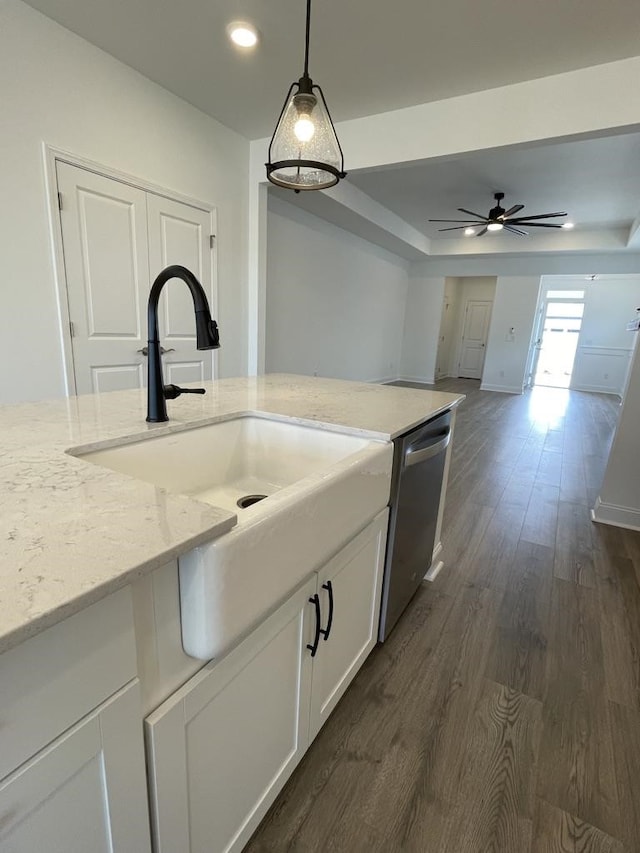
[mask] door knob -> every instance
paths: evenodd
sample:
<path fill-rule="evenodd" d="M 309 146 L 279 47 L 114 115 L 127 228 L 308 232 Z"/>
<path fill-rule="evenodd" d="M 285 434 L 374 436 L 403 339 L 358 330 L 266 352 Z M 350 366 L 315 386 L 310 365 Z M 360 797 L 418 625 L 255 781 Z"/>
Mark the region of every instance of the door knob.
<path fill-rule="evenodd" d="M 160 353 L 163 355 L 171 352 L 175 352 L 174 348 L 165 349 L 164 347 L 160 346 Z M 148 346 L 144 346 L 144 347 L 136 351 L 146 357 L 148 356 Z"/>

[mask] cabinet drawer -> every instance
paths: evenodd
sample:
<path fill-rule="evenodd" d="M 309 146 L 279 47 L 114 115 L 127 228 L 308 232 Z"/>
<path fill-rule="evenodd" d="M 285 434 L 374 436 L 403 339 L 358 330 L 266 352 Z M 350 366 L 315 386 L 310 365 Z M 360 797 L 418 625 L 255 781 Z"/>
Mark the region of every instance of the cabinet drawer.
<path fill-rule="evenodd" d="M 0 657 L 0 780 L 7 775 L 136 676 L 136 655 L 130 589 L 125 588 L 28 640 Z"/>

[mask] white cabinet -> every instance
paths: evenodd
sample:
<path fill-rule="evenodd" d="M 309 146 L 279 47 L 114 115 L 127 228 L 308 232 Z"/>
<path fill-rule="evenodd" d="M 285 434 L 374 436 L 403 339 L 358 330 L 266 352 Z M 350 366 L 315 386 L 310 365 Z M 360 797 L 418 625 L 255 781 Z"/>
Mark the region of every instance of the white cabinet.
<path fill-rule="evenodd" d="M 150 843 L 140 692 L 136 672 L 136 651 L 130 590 L 122 589 L 0 655 L 0 850 L 4 853 L 86 853 L 149 853 Z"/>
<path fill-rule="evenodd" d="M 386 509 L 375 520 L 223 660 L 208 664 L 146 719 L 146 729 L 153 832 L 156 853 L 238 853 L 244 846 L 376 642 L 387 519 Z"/>
<path fill-rule="evenodd" d="M 318 575 L 318 587 L 322 613 L 327 615 L 322 624 L 324 633 L 313 661 L 312 690 L 310 722 L 310 740 L 313 740 L 376 643 L 379 617 L 381 587 L 387 528 L 387 511 L 385 511 L 330 561 Z M 331 616 L 330 631 L 326 632 L 328 616 Z"/>
<path fill-rule="evenodd" d="M 33 853 L 40 850 L 49 853 L 71 853 L 89 851 L 93 853 L 142 853 L 150 850 L 143 750 L 139 715 L 140 703 L 138 682 L 134 681 L 0 782 L 0 849 L 5 853 Z"/>
<path fill-rule="evenodd" d="M 311 613 L 308 602 L 316 587 L 315 576 L 222 661 L 210 663 L 146 719 L 146 727 L 152 807 L 152 822 L 156 853 L 217 853 L 241 850 L 307 748 L 310 686 L 312 663 L 307 647 Z"/>

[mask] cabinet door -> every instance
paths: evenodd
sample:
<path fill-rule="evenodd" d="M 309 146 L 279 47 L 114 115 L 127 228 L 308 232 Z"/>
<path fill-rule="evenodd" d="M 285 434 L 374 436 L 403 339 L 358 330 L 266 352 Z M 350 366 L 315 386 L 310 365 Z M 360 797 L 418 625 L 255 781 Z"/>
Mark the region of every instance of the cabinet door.
<path fill-rule="evenodd" d="M 307 648 L 314 607 L 308 602 L 316 588 L 315 576 L 222 661 L 210 663 L 146 719 L 146 726 L 152 806 L 152 820 L 156 853 L 219 853 L 241 850 L 308 746 L 308 726 L 311 662 Z"/>
<path fill-rule="evenodd" d="M 142 730 L 140 722 L 139 684 L 136 680 L 56 740 L 0 783 L 0 850 L 4 853 L 33 853 L 40 850 L 49 853 L 74 853 L 79 850 L 94 853 L 149 853 L 150 844 Z"/>
<path fill-rule="evenodd" d="M 380 609 L 381 586 L 387 528 L 388 514 L 386 509 L 323 568 L 318 577 L 318 592 L 321 598 L 322 626 L 325 633 L 313 661 L 312 690 L 310 721 L 310 741 L 314 738 L 376 643 Z M 332 614 L 330 629 L 327 633 L 328 620 Z M 331 615 L 331 599 L 333 599 L 333 611 Z"/>
<path fill-rule="evenodd" d="M 149 193 L 147 197 L 150 277 L 151 283 L 160 271 L 170 265 L 178 264 L 187 267 L 201 283 L 209 300 L 212 316 L 217 316 L 213 275 L 215 267 L 210 237 L 215 227 L 215 212 L 207 211 L 157 195 Z M 185 283 L 176 279 L 167 282 L 161 295 L 159 309 L 159 332 L 166 354 L 163 358 L 166 382 L 180 385 L 189 382 L 200 382 L 212 379 L 212 370 L 217 351 L 197 351 L 193 299 Z"/>

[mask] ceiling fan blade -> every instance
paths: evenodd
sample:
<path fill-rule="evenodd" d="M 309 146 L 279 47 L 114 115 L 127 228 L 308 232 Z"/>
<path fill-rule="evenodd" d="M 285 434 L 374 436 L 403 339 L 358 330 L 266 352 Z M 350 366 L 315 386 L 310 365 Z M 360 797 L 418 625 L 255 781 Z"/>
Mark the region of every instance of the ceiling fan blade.
<path fill-rule="evenodd" d="M 468 210 L 466 209 L 458 208 L 459 212 L 463 212 L 470 215 L 476 219 L 479 219 L 483 221 L 488 221 L 488 217 L 485 216 Z"/>
<path fill-rule="evenodd" d="M 524 208 L 524 204 L 517 204 L 512 207 L 504 213 L 502 219 L 505 220 L 512 216 Z"/>
<path fill-rule="evenodd" d="M 533 220 L 566 216 L 567 216 L 567 212 L 555 212 L 551 213 L 536 215 L 519 217 L 511 220 L 512 222 L 516 222 L 526 220 Z"/>
<path fill-rule="evenodd" d="M 463 225 L 461 226 L 457 226 L 438 229 L 439 232 L 447 231 L 460 230 L 466 230 L 467 226 Z M 477 223 L 480 224 L 482 223 Z"/>
<path fill-rule="evenodd" d="M 524 236 L 528 236 L 528 232 L 521 230 L 510 225 L 506 223 L 504 225 L 504 229 L 512 233 L 513 233 Z"/>
<path fill-rule="evenodd" d="M 550 224 L 546 223 L 528 222 L 527 221 L 523 222 L 518 221 L 517 224 L 518 226 L 531 227 L 539 227 L 559 229 L 563 227 L 562 225 Z M 511 225 L 514 223 L 508 223 Z"/>
<path fill-rule="evenodd" d="M 472 224 L 484 224 L 485 220 L 478 221 L 476 222 L 468 220 L 461 220 L 439 219 L 429 219 L 428 222 L 452 222 Z"/>
<path fill-rule="evenodd" d="M 487 233 L 488 229 L 486 226 L 475 236 L 482 236 Z"/>

